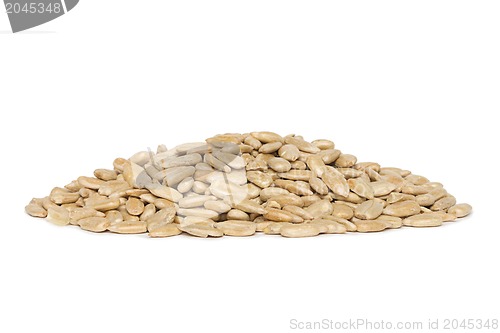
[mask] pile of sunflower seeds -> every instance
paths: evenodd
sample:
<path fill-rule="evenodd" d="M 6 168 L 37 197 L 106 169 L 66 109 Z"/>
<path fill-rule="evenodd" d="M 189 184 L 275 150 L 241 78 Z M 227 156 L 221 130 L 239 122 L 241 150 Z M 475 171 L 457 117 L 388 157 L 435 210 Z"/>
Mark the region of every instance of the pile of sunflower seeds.
<path fill-rule="evenodd" d="M 272 132 L 254 132 L 246 134 L 225 134 L 212 137 L 203 142 L 183 144 L 169 150 L 163 144 L 155 151 L 140 151 L 128 159 L 118 158 L 113 161 L 113 169 L 96 169 L 93 177 L 82 176 L 63 187 L 55 187 L 47 197 L 32 199 L 25 210 L 31 216 L 45 218 L 57 225 L 76 225 L 85 230 L 96 232 L 108 231 L 125 234 L 148 233 L 152 237 L 167 237 L 184 233 L 199 237 L 250 236 L 260 232 L 288 237 L 304 237 L 351 232 L 375 232 L 403 227 L 435 227 L 468 215 L 473 208 L 467 204 L 457 204 L 455 197 L 448 193 L 441 184 L 399 168 L 383 167 L 374 162 L 359 162 L 354 155 L 341 153 L 332 141 L 323 139 L 308 142 L 298 135 L 281 136 Z"/>

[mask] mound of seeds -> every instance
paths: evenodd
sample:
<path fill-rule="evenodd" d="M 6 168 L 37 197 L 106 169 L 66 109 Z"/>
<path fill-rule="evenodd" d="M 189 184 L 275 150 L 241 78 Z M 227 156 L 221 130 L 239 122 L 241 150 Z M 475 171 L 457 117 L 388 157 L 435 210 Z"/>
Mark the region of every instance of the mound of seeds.
<path fill-rule="evenodd" d="M 92 232 L 110 232 L 127 234 L 148 233 L 152 237 L 166 237 L 186 233 L 197 237 L 250 236 L 260 232 L 288 237 L 302 237 L 351 232 L 375 232 L 403 227 L 435 227 L 468 215 L 473 208 L 467 204 L 457 204 L 456 199 L 445 190 L 442 184 L 399 168 L 383 167 L 374 162 L 358 162 L 354 155 L 341 153 L 332 141 L 322 139 L 309 142 L 299 135 L 281 136 L 272 132 L 255 132 L 246 134 L 229 134 L 217 135 L 203 142 L 184 144 L 169 150 L 161 144 L 156 151 L 140 151 L 128 159 L 118 158 L 113 161 L 113 169 L 96 169 L 93 177 L 82 176 L 63 187 L 55 187 L 46 198 L 34 198 L 25 208 L 30 216 L 45 218 L 57 225 L 75 225 Z"/>

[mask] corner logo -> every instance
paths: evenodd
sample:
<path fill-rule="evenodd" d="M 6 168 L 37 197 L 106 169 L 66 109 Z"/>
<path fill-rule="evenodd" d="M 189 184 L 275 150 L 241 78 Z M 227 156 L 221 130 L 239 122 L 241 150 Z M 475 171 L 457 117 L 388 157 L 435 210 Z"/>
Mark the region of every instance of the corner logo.
<path fill-rule="evenodd" d="M 80 0 L 4 0 L 6 10 L 11 26 L 12 30 L 14 33 L 35 27 L 50 21 L 65 14 L 75 7 Z"/>

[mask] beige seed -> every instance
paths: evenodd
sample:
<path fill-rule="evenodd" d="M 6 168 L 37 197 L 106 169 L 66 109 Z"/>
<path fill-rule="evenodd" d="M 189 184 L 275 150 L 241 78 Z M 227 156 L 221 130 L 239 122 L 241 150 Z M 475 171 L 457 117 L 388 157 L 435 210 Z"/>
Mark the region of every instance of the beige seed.
<path fill-rule="evenodd" d="M 272 197 L 268 200 L 277 202 L 281 207 L 288 205 L 296 206 L 299 207 L 303 207 L 304 205 L 304 201 L 302 200 L 306 197 L 300 197 L 294 194 L 288 193 L 290 194 L 278 195 Z"/>
<path fill-rule="evenodd" d="M 64 187 L 71 192 L 77 192 L 83 187 L 77 182 L 79 181 L 75 180 L 66 185 Z"/>
<path fill-rule="evenodd" d="M 247 193 L 247 197 L 251 199 L 259 197 L 261 192 L 259 187 L 253 184 L 249 183 L 244 186 L 244 190 L 245 189 Z"/>
<path fill-rule="evenodd" d="M 122 173 L 124 169 L 125 163 L 126 165 L 129 161 L 123 158 L 116 158 L 113 162 L 113 164 L 115 171 Z"/>
<path fill-rule="evenodd" d="M 103 169 L 96 169 L 94 172 L 94 176 L 99 179 L 104 181 L 115 180 L 116 180 L 117 176 L 117 172 L 115 170 Z"/>
<path fill-rule="evenodd" d="M 193 208 L 203 206 L 205 202 L 210 200 L 214 200 L 217 199 L 213 196 L 205 195 L 195 195 L 191 196 L 188 196 L 183 198 L 179 200 L 178 204 L 180 208 Z"/>
<path fill-rule="evenodd" d="M 308 166 L 311 171 L 313 171 L 316 176 L 321 177 L 323 173 L 325 168 L 325 164 L 321 156 L 317 155 L 312 155 L 306 158 L 306 165 Z"/>
<path fill-rule="evenodd" d="M 355 165 L 357 161 L 357 159 L 354 155 L 346 154 L 340 154 L 340 156 L 336 159 L 335 164 L 335 166 L 342 168 L 349 168 Z"/>
<path fill-rule="evenodd" d="M 301 195 L 313 195 L 313 192 L 311 191 L 309 183 L 301 181 L 295 181 L 279 179 L 276 179 L 274 182 L 275 186 L 283 188 L 294 194 Z"/>
<path fill-rule="evenodd" d="M 153 205 L 158 209 L 161 209 L 169 207 L 173 207 L 176 205 L 171 201 L 166 199 L 160 198 L 158 198 L 153 201 Z"/>
<path fill-rule="evenodd" d="M 380 168 L 379 171 L 381 175 L 385 175 L 393 173 L 395 173 L 401 176 L 401 177 L 405 177 L 412 173 L 411 172 L 407 170 L 399 169 L 401 168 L 387 167 L 382 167 L 384 168 Z"/>
<path fill-rule="evenodd" d="M 268 154 L 273 153 L 279 150 L 279 148 L 281 148 L 283 144 L 280 142 L 273 142 L 271 143 L 267 143 L 261 146 L 258 151 L 261 153 Z"/>
<path fill-rule="evenodd" d="M 120 213 L 124 221 L 140 221 L 139 217 L 129 214 L 127 210 L 125 205 L 122 205 L 117 209 Z"/>
<path fill-rule="evenodd" d="M 282 208 L 280 204 L 278 202 L 271 200 L 269 200 L 262 206 L 266 209 L 271 208 L 280 209 Z"/>
<path fill-rule="evenodd" d="M 356 208 L 354 212 L 354 216 L 360 219 L 365 220 L 373 220 L 380 216 L 381 215 L 384 208 L 384 203 L 380 200 L 367 200 Z"/>
<path fill-rule="evenodd" d="M 288 172 L 284 173 L 279 173 L 278 176 L 285 179 L 292 180 L 296 180 L 307 181 L 311 178 L 312 174 L 313 173 L 309 170 L 295 170 L 293 169 Z"/>
<path fill-rule="evenodd" d="M 256 224 L 253 222 L 233 220 L 227 220 L 227 221 L 216 223 L 215 226 L 216 228 L 221 230 L 225 235 L 232 236 L 250 236 L 255 234 L 256 230 Z"/>
<path fill-rule="evenodd" d="M 151 178 L 142 166 L 132 162 L 129 162 L 124 165 L 123 176 L 124 180 L 132 187 L 139 188 L 143 188 L 152 181 Z"/>
<path fill-rule="evenodd" d="M 419 205 L 424 206 L 429 206 L 433 205 L 436 201 L 437 199 L 432 194 L 428 193 L 426 194 L 417 195 L 415 198 L 415 200 Z"/>
<path fill-rule="evenodd" d="M 438 188 L 433 188 L 428 194 L 432 195 L 435 199 L 435 201 L 439 200 L 439 199 L 443 198 L 448 195 L 448 193 L 445 189 L 441 187 L 436 187 Z"/>
<path fill-rule="evenodd" d="M 202 162 L 202 156 L 198 153 L 192 153 L 187 155 L 179 156 L 175 156 L 171 157 L 161 160 L 160 166 L 165 169 L 174 168 L 172 167 L 193 166 Z"/>
<path fill-rule="evenodd" d="M 347 181 L 341 173 L 337 171 L 333 168 L 325 168 L 321 178 L 323 181 L 333 193 L 345 197 L 349 196 L 349 191 L 350 189 Z"/>
<path fill-rule="evenodd" d="M 208 219 L 212 219 L 217 218 L 219 214 L 216 212 L 208 209 L 200 208 L 191 208 L 187 209 L 183 208 L 179 208 L 176 213 L 181 216 L 193 216 L 202 217 Z"/>
<path fill-rule="evenodd" d="M 130 189 L 130 185 L 125 181 L 121 180 L 111 180 L 113 181 L 108 181 L 103 183 L 100 187 L 98 191 L 99 194 L 107 196 L 117 192 L 126 191 Z M 86 188 L 82 188 L 79 193 L 83 197 L 87 197 L 93 192 L 91 192 Z"/>
<path fill-rule="evenodd" d="M 331 216 L 325 216 L 323 219 L 334 221 L 344 226 L 346 230 L 346 231 L 353 232 L 357 231 L 357 226 L 352 222 L 346 219 L 345 219 L 329 215 Z"/>
<path fill-rule="evenodd" d="M 321 226 L 309 223 L 307 224 L 301 223 L 303 224 L 289 225 L 285 225 L 280 228 L 280 234 L 284 237 L 292 238 L 313 237 L 319 235 L 321 231 Z"/>
<path fill-rule="evenodd" d="M 265 214 L 266 210 L 261 206 L 259 204 L 249 200 L 243 200 L 241 201 L 236 203 L 234 207 L 244 212 L 248 213 Z"/>
<path fill-rule="evenodd" d="M 187 216 L 183 218 L 179 221 L 179 223 L 180 225 L 185 226 L 197 223 L 208 223 L 213 224 L 214 222 L 213 220 L 202 217 L 194 216 Z M 174 219 L 174 223 L 178 223 L 175 221 Z M 177 215 L 176 218 L 179 218 Z"/>
<path fill-rule="evenodd" d="M 282 158 L 289 161 L 289 162 L 293 162 L 297 160 L 300 156 L 300 152 L 298 148 L 296 146 L 289 144 L 284 144 L 278 151 L 278 155 Z"/>
<path fill-rule="evenodd" d="M 193 188 L 194 182 L 194 178 L 190 177 L 187 177 L 178 184 L 177 189 L 180 193 L 184 193 L 182 194 L 189 192 Z"/>
<path fill-rule="evenodd" d="M 165 185 L 172 187 L 177 187 L 180 182 L 189 177 L 197 177 L 198 173 L 194 166 L 178 166 L 174 167 L 160 171 L 152 177 L 155 179 L 162 182 Z M 209 175 L 209 172 L 204 173 L 205 175 Z"/>
<path fill-rule="evenodd" d="M 108 199 L 104 197 L 105 198 L 96 198 L 95 200 L 87 199 L 86 203 L 86 207 L 96 209 L 94 210 L 102 211 L 106 211 L 116 209 L 120 206 L 120 200 L 118 199 Z"/>
<path fill-rule="evenodd" d="M 386 215 L 381 215 L 374 220 L 378 221 L 382 221 L 388 224 L 388 228 L 395 229 L 399 228 L 403 225 L 402 223 L 403 219 L 398 217 Z"/>
<path fill-rule="evenodd" d="M 107 230 L 107 229 L 110 225 L 110 221 L 108 220 L 104 217 L 89 217 L 78 220 L 78 225 L 83 229 L 88 231 L 97 232 L 102 232 Z"/>
<path fill-rule="evenodd" d="M 314 216 L 312 214 L 305 210 L 299 207 L 287 205 L 283 207 L 284 212 L 285 211 L 287 211 L 295 215 L 299 216 L 303 219 L 306 220 L 310 220 L 314 219 Z M 271 207 L 267 206 L 270 208 L 273 208 Z"/>
<path fill-rule="evenodd" d="M 47 210 L 45 210 L 40 202 L 34 203 L 36 202 L 32 202 L 26 206 L 25 205 L 25 209 L 26 213 L 30 215 L 30 216 L 43 218 L 47 217 Z"/>
<path fill-rule="evenodd" d="M 205 154 L 204 157 L 204 162 L 210 165 L 217 170 L 219 170 L 227 173 L 231 172 L 231 168 L 228 165 L 221 161 L 211 154 Z"/>
<path fill-rule="evenodd" d="M 381 180 L 386 181 L 395 185 L 396 186 L 395 189 L 396 192 L 400 192 L 402 188 L 402 187 L 406 185 L 406 181 L 400 176 L 395 174 L 391 175 L 385 175 L 381 176 Z"/>
<path fill-rule="evenodd" d="M 398 187 L 394 184 L 390 182 L 384 181 L 374 181 L 369 183 L 369 185 L 372 189 L 375 197 L 379 197 L 383 196 L 388 195 Z M 370 170 L 372 169 L 367 169 Z"/>
<path fill-rule="evenodd" d="M 387 198 L 386 201 L 390 204 L 402 201 L 411 200 L 416 200 L 416 197 L 412 195 L 408 194 L 398 193 L 390 193 Z"/>
<path fill-rule="evenodd" d="M 262 160 L 258 160 L 252 159 L 254 160 L 249 161 L 246 166 L 245 169 L 248 171 L 265 171 L 268 169 L 267 162 L 267 161 Z"/>
<path fill-rule="evenodd" d="M 425 213 L 421 214 L 415 215 L 405 218 L 403 221 L 403 226 L 420 227 L 431 227 L 438 226 L 442 225 L 443 222 L 441 217 L 437 214 L 431 213 Z"/>
<path fill-rule="evenodd" d="M 317 147 L 322 150 L 330 149 L 334 149 L 335 145 L 332 141 L 324 139 L 319 139 L 311 142 L 311 143 Z"/>
<path fill-rule="evenodd" d="M 255 220 L 254 222 L 256 225 L 256 232 L 264 232 L 265 229 L 271 224 L 276 222 L 265 220 L 262 216 L 262 220 Z M 279 224 L 283 224 L 281 223 L 276 223 Z"/>
<path fill-rule="evenodd" d="M 366 181 L 361 178 L 352 178 L 347 181 L 347 182 L 349 186 L 350 190 L 362 197 L 366 198 L 370 200 L 374 198 L 374 191 L 372 187 Z"/>
<path fill-rule="evenodd" d="M 70 223 L 73 224 L 78 224 L 77 221 L 84 218 L 91 217 L 102 217 L 107 216 L 107 212 L 105 216 L 105 214 L 94 209 L 86 207 L 79 207 L 77 208 L 69 209 L 69 213 Z"/>
<path fill-rule="evenodd" d="M 310 187 L 317 193 L 321 195 L 325 195 L 328 194 L 329 190 L 325 183 L 320 179 L 316 177 L 311 177 L 309 180 Z"/>
<path fill-rule="evenodd" d="M 472 210 L 472 206 L 468 204 L 463 203 L 461 204 L 457 204 L 453 206 L 448 209 L 448 213 L 454 215 L 459 218 L 461 218 L 466 216 L 470 214 Z"/>
<path fill-rule="evenodd" d="M 383 214 L 392 216 L 401 217 L 406 217 L 417 214 L 420 212 L 420 207 L 417 202 L 413 201 L 401 201 L 403 202 L 399 202 L 392 204 L 391 204 L 384 208 L 383 213 Z"/>
<path fill-rule="evenodd" d="M 455 221 L 457 220 L 457 216 L 454 215 L 446 212 L 444 211 L 437 211 L 433 212 L 433 213 L 440 216 L 443 222 L 448 222 Z"/>
<path fill-rule="evenodd" d="M 355 221 L 354 224 L 356 225 L 358 233 L 359 232 L 377 232 L 382 231 L 388 228 L 390 226 L 387 222 L 379 220 L 362 220 L 358 221 Z"/>
<path fill-rule="evenodd" d="M 225 134 L 221 135 L 217 135 L 211 138 L 207 139 L 206 138 L 206 142 L 215 146 L 222 147 L 226 144 L 228 143 L 237 144 L 235 145 L 240 144 L 243 139 L 244 138 L 240 135 L 230 134 Z"/>
<path fill-rule="evenodd" d="M 119 223 L 124 221 L 123 216 L 118 210 L 111 210 L 106 212 L 105 217 L 109 220 L 111 225 Z M 95 215 L 87 215 L 89 216 L 84 216 L 75 220 L 75 222 L 77 222 L 79 219 L 93 216 L 97 216 Z M 71 211 L 70 213 L 70 219 L 71 217 Z M 79 224 L 78 223 L 74 223 L 77 224 Z"/>
<path fill-rule="evenodd" d="M 161 144 L 157 146 L 157 151 L 158 155 L 160 153 L 166 152 L 168 150 L 165 144 Z"/>
<path fill-rule="evenodd" d="M 322 200 L 322 198 L 317 194 L 313 194 L 313 195 L 298 197 L 301 200 L 302 204 L 299 202 L 298 201 L 297 206 L 302 207 L 308 207 L 312 204 L 318 201 Z M 329 202 L 329 199 L 328 200 Z"/>
<path fill-rule="evenodd" d="M 215 181 L 210 185 L 209 189 L 211 194 L 220 199 L 229 200 L 229 202 L 239 202 L 247 198 L 247 188 L 230 182 L 220 181 Z"/>
<path fill-rule="evenodd" d="M 340 155 L 341 153 L 341 151 L 336 149 L 329 149 L 325 150 L 322 150 L 319 154 L 319 155 L 322 159 L 324 163 L 328 165 L 334 163 Z"/>
<path fill-rule="evenodd" d="M 336 200 L 336 202 L 340 203 L 342 202 L 346 203 L 350 203 L 350 207 L 354 208 L 357 207 L 353 204 L 359 204 L 365 201 L 366 199 L 361 197 L 355 193 L 350 191 L 347 197 L 340 196 L 336 194 L 332 193 L 332 198 Z"/>
<path fill-rule="evenodd" d="M 219 214 L 226 213 L 231 210 L 231 206 L 226 203 L 222 201 L 213 200 L 209 200 L 204 202 L 204 207 L 207 209 L 218 212 Z"/>
<path fill-rule="evenodd" d="M 146 189 L 128 189 L 130 190 L 126 190 L 125 193 L 126 196 L 138 197 L 138 199 L 141 195 L 151 193 Z"/>
<path fill-rule="evenodd" d="M 271 176 L 267 174 L 260 171 L 248 171 L 247 174 L 248 181 L 260 187 L 261 188 L 265 188 L 271 186 L 273 180 Z"/>
<path fill-rule="evenodd" d="M 292 169 L 299 170 L 305 170 L 307 169 L 307 165 L 304 162 L 300 161 L 293 161 L 295 162 L 291 162 Z"/>
<path fill-rule="evenodd" d="M 430 182 L 429 181 L 427 178 L 426 178 L 422 176 L 410 174 L 404 178 L 411 183 L 415 185 L 423 185 Z"/>
<path fill-rule="evenodd" d="M 205 223 L 201 222 L 203 223 L 198 223 L 192 224 L 185 226 L 178 226 L 179 230 L 183 231 L 191 235 L 199 237 L 206 238 L 209 236 L 214 237 L 222 237 L 223 233 L 220 229 L 216 229 L 213 225 L 214 224 Z"/>
<path fill-rule="evenodd" d="M 160 210 L 146 220 L 146 221 L 148 225 L 148 230 L 150 231 L 160 225 L 167 224 L 174 222 L 174 219 L 176 215 L 176 210 L 173 206 L 169 208 L 165 208 Z"/>
<path fill-rule="evenodd" d="M 261 142 L 264 143 L 278 142 L 283 143 L 284 141 L 283 137 L 273 132 L 269 132 L 264 131 L 260 132 L 252 132 L 251 135 L 252 136 Z"/>
<path fill-rule="evenodd" d="M 268 200 L 272 197 L 280 195 L 286 195 L 291 193 L 288 190 L 277 187 L 267 187 L 269 188 L 265 188 L 260 191 L 260 197 L 263 201 L 267 201 Z"/>
<path fill-rule="evenodd" d="M 456 200 L 455 197 L 451 196 L 447 196 L 440 199 L 433 204 L 430 209 L 434 211 L 442 210 L 446 210 L 450 208 L 456 204 Z"/>
<path fill-rule="evenodd" d="M 154 195 L 158 197 L 162 198 L 175 202 L 179 202 L 180 199 L 182 199 L 183 195 L 176 190 L 172 188 L 165 186 L 151 183 L 146 186 L 147 189 Z"/>
<path fill-rule="evenodd" d="M 272 157 L 274 158 L 269 159 L 267 163 L 268 163 L 269 167 L 276 171 L 277 172 L 287 172 L 291 169 L 291 165 L 290 162 L 283 158 L 276 157 Z"/>
<path fill-rule="evenodd" d="M 291 136 L 289 135 L 284 138 L 286 144 L 290 144 L 296 146 L 300 151 L 308 153 L 313 153 L 311 154 L 317 153 L 321 151 L 321 149 L 297 136 Z"/>
<path fill-rule="evenodd" d="M 129 214 L 136 216 L 142 214 L 144 210 L 144 203 L 140 200 L 134 197 L 130 197 L 127 201 L 126 204 L 126 208 Z"/>
<path fill-rule="evenodd" d="M 129 162 L 130 161 L 135 164 L 142 166 L 148 162 L 149 160 L 150 162 L 150 152 L 146 151 L 140 151 L 129 158 Z"/>
<path fill-rule="evenodd" d="M 353 209 L 345 205 L 334 203 L 332 205 L 333 210 L 331 214 L 331 215 L 336 217 L 345 219 L 350 220 L 354 215 Z"/>
<path fill-rule="evenodd" d="M 242 154 L 245 153 L 249 153 L 253 152 L 254 148 L 252 146 L 244 144 L 241 144 L 239 145 L 240 151 Z"/>
<path fill-rule="evenodd" d="M 372 162 L 362 162 L 355 164 L 353 167 L 358 170 L 365 170 L 368 168 L 370 168 L 378 172 L 380 170 L 380 166 L 378 163 Z"/>
<path fill-rule="evenodd" d="M 364 173 L 368 176 L 369 180 L 374 182 L 376 181 L 380 181 L 382 180 L 382 176 L 377 172 L 371 168 L 366 168 L 364 171 Z"/>
<path fill-rule="evenodd" d="M 318 219 L 331 214 L 333 212 L 333 208 L 331 203 L 327 200 L 322 200 L 315 202 L 306 208 L 305 209 L 307 212 L 315 218 Z"/>
<path fill-rule="evenodd" d="M 246 213 L 238 209 L 232 209 L 227 213 L 226 218 L 229 220 L 236 220 L 249 221 L 250 219 L 249 215 Z"/>
<path fill-rule="evenodd" d="M 362 176 L 363 175 L 363 171 L 354 169 L 352 168 L 337 168 L 337 172 L 338 171 L 343 174 L 346 179 L 353 178 L 357 178 Z"/>
<path fill-rule="evenodd" d="M 244 159 L 240 156 L 237 154 L 241 154 L 240 153 L 239 149 L 235 154 L 221 151 L 214 151 L 213 154 L 216 158 L 229 166 L 232 170 L 236 169 L 237 170 L 245 168 L 245 163 Z"/>
<path fill-rule="evenodd" d="M 111 224 L 108 228 L 108 230 L 115 233 L 126 234 L 138 234 L 147 232 L 147 223 L 143 221 L 124 221 L 119 223 Z"/>
<path fill-rule="evenodd" d="M 262 215 L 268 220 L 278 222 L 292 222 L 296 221 L 301 222 L 300 220 L 304 221 L 303 220 L 303 219 L 287 211 L 280 210 L 272 208 L 268 208 L 266 213 Z"/>
<path fill-rule="evenodd" d="M 310 223 L 316 225 L 322 226 L 326 229 L 320 233 L 333 234 L 337 234 L 346 233 L 347 229 L 344 225 L 335 221 L 327 219 L 315 219 L 310 222 Z"/>
<path fill-rule="evenodd" d="M 101 180 L 96 178 L 82 176 L 78 178 L 78 183 L 83 186 L 89 189 L 99 190 L 100 186 L 104 184 L 104 181 Z"/>
<path fill-rule="evenodd" d="M 403 186 L 401 190 L 403 192 L 402 193 L 414 195 L 419 195 L 428 193 L 430 190 L 429 188 L 422 186 L 420 186 L 410 184 Z"/>
<path fill-rule="evenodd" d="M 279 235 L 282 227 L 288 225 L 292 225 L 292 223 L 284 222 L 270 222 L 263 230 L 263 232 L 268 235 Z"/>
<path fill-rule="evenodd" d="M 47 220 L 57 225 L 62 226 L 69 224 L 69 211 L 66 209 L 62 207 L 56 206 L 52 206 L 54 207 L 49 207 L 47 211 Z"/>
<path fill-rule="evenodd" d="M 193 184 L 192 191 L 198 194 L 204 194 L 208 188 L 209 186 L 209 185 L 200 181 L 196 181 L 196 179 Z"/>
<path fill-rule="evenodd" d="M 179 230 L 178 226 L 174 224 L 163 224 L 165 225 L 160 225 L 154 228 L 153 230 L 149 231 L 149 236 L 154 238 L 175 236 L 181 234 L 182 232 L 183 231 Z"/>
<path fill-rule="evenodd" d="M 78 192 L 74 193 L 68 191 L 67 189 L 63 188 L 55 187 L 51 192 L 49 198 L 55 203 L 61 205 L 61 204 L 74 203 L 80 198 L 80 194 Z"/>
<path fill-rule="evenodd" d="M 244 139 L 244 143 L 247 145 L 252 147 L 253 149 L 258 150 L 262 145 L 261 141 L 260 141 L 251 135 L 249 135 Z"/>

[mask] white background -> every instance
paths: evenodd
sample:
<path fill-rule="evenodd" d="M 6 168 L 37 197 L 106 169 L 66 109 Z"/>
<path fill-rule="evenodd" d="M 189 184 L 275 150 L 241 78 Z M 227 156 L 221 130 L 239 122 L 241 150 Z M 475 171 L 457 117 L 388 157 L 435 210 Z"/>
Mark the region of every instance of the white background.
<path fill-rule="evenodd" d="M 433 319 L 500 319 L 498 252 L 498 122 L 493 119 L 500 110 L 500 2 L 494 1 L 176 1 L 82 0 L 71 12 L 54 21 L 22 33 L 11 34 L 6 13 L 0 13 L 0 91 L 2 167 L 0 254 L 0 332 L 291 332 L 290 319 L 302 321 L 365 319 L 376 321 L 413 321 Z M 475 207 L 471 217 L 439 228 L 394 230 L 376 234 L 329 235 L 308 239 L 284 239 L 267 235 L 249 238 L 199 239 L 183 236 L 166 239 L 148 239 L 146 235 L 91 234 L 72 227 L 62 228 L 24 214 L 24 205 L 33 197 L 41 197 L 81 175 L 91 175 L 94 168 L 111 167 L 112 159 L 164 143 L 170 147 L 224 132 L 246 132 L 258 130 L 303 134 L 308 139 L 331 138 L 342 151 L 355 154 L 362 161 L 376 161 L 385 166 L 403 167 L 442 183 L 461 202 L 469 202 Z"/>

